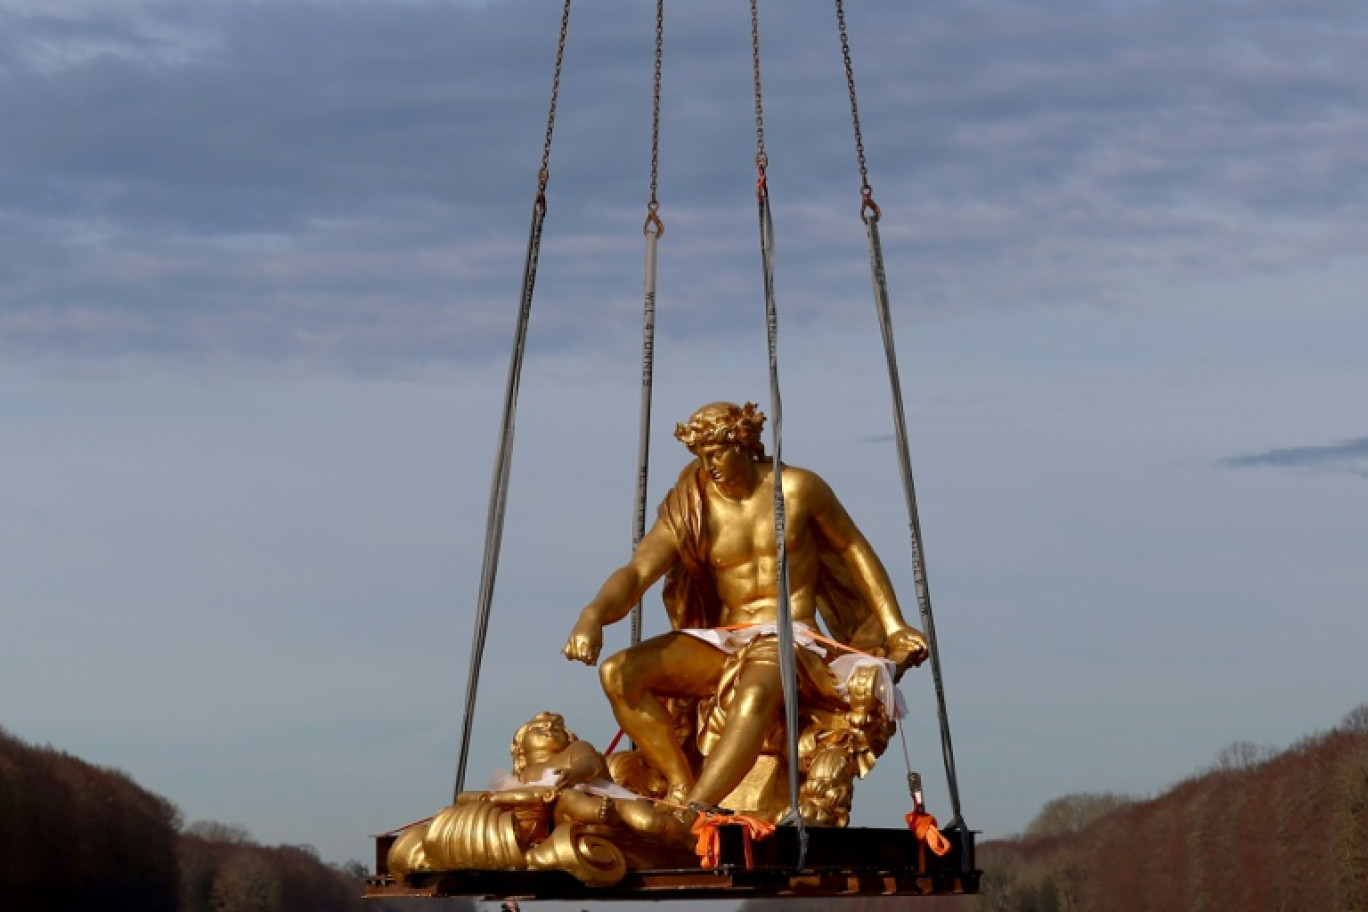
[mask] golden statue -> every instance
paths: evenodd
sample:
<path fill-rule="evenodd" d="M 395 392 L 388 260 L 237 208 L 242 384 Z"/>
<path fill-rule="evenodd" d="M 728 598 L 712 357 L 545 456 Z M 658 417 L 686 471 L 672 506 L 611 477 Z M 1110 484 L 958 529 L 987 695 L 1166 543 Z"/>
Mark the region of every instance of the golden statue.
<path fill-rule="evenodd" d="M 668 783 L 668 800 L 675 805 L 725 806 L 777 821 L 787 810 L 786 765 L 777 761 L 782 749 L 782 692 L 776 631 L 778 602 L 773 473 L 760 438 L 765 418 L 753 404 L 713 403 L 698 410 L 674 432 L 696 458 L 684 469 L 628 564 L 613 572 L 582 612 L 564 647 L 565 657 L 593 665 L 600 656 L 603 627 L 624 618 L 651 585 L 665 575 L 664 598 L 673 629 L 609 657 L 599 670 L 603 688 L 619 724 Z M 928 655 L 924 635 L 905 623 L 884 567 L 827 484 L 812 471 L 784 466 L 783 481 L 791 610 L 795 625 L 802 711 L 823 713 L 830 722 L 849 709 L 847 678 L 861 667 L 883 667 L 889 679 L 878 688 L 888 702 L 895 699 L 892 678 Z M 862 654 L 837 658 L 813 636 L 819 614 L 832 639 Z"/>
<path fill-rule="evenodd" d="M 651 584 L 666 576 L 663 596 L 673 629 L 608 657 L 599 672 L 614 715 L 637 748 L 606 757 L 568 731 L 561 716 L 544 711 L 519 728 L 510 747 L 514 770 L 496 775 L 487 792 L 465 792 L 435 817 L 402 831 L 388 852 L 389 873 L 405 881 L 431 871 L 563 869 L 590 886 L 611 886 L 629 870 L 697 865 L 718 808 L 741 814 L 729 820 L 765 829 L 791 810 L 777 630 L 778 602 L 773 473 L 759 436 L 765 419 L 753 404 L 714 403 L 700 409 L 674 433 L 695 456 L 659 508 L 658 518 L 625 566 L 613 572 L 581 614 L 563 650 L 566 657 L 593 665 L 600 655 L 603 627 L 624 618 Z M 927 640 L 904 621 L 886 571 L 828 485 L 812 471 L 783 467 L 790 596 L 799 679 L 798 812 L 810 825 L 846 826 L 855 779 L 868 773 L 889 742 L 900 707 L 895 682 L 904 670 L 927 658 Z"/>

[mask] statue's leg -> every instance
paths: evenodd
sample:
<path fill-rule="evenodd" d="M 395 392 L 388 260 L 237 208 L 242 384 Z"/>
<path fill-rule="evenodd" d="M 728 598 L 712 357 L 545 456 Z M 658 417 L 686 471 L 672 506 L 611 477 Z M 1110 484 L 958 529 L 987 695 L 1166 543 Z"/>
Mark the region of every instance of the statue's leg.
<path fill-rule="evenodd" d="M 618 799 L 615 804 L 615 811 L 624 825 L 638 836 L 651 841 L 669 843 L 692 849 L 697 841 L 688 824 L 673 813 L 664 813 L 650 801 Z"/>
<path fill-rule="evenodd" d="M 778 665 L 762 660 L 742 669 L 737 679 L 735 695 L 727 709 L 726 722 L 718 740 L 706 758 L 700 775 L 689 796 L 689 800 L 709 804 L 717 804 L 737 786 L 754 765 L 759 756 L 772 718 L 782 704 L 782 684 Z"/>
<path fill-rule="evenodd" d="M 661 701 L 661 697 L 705 697 L 715 690 L 726 657 L 723 652 L 687 634 L 668 633 L 644 641 L 605 660 L 600 667 L 601 683 L 616 718 L 624 731 L 668 781 L 672 797 L 682 795 L 694 784 L 694 777 L 684 753 L 674 737 L 674 721 Z"/>

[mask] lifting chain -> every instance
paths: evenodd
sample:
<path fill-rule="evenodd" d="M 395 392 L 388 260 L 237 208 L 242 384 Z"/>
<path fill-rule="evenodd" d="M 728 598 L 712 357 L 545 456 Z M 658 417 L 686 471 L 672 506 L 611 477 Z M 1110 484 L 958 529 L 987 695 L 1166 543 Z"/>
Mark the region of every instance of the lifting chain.
<path fill-rule="evenodd" d="M 549 182 L 549 164 L 563 63 L 572 0 L 564 0 L 556 53 L 548 115 L 540 168 L 538 174 L 538 193 L 535 206 L 544 213 L 546 208 L 545 191 Z"/>
<path fill-rule="evenodd" d="M 658 180 L 661 88 L 663 54 L 664 0 L 657 0 L 656 13 L 652 117 L 652 127 L 650 173 L 650 199 L 648 205 L 648 214 L 642 231 L 647 234 L 654 232 L 657 237 L 662 236 L 664 232 L 664 226 L 658 215 L 659 205 L 657 197 Z"/>
<path fill-rule="evenodd" d="M 752 46 L 754 99 L 756 134 L 757 140 L 756 164 L 760 173 L 758 189 L 763 188 L 765 172 L 768 162 L 765 146 L 760 59 L 758 11 L 758 0 L 750 0 L 751 34 Z"/>
<path fill-rule="evenodd" d="M 843 0 L 835 0 L 835 4 L 850 105 L 855 143 L 861 183 L 862 218 L 867 215 L 878 221 L 882 212 L 874 201 L 869 181 L 858 106 Z"/>

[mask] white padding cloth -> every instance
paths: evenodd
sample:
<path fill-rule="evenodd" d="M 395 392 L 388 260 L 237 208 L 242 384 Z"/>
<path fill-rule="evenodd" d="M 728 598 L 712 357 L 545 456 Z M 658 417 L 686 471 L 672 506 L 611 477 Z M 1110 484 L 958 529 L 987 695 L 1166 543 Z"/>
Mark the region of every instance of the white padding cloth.
<path fill-rule="evenodd" d="M 848 699 L 848 683 L 859 669 L 873 666 L 879 669 L 875 692 L 877 698 L 893 718 L 903 718 L 907 711 L 906 703 L 894 681 L 894 663 L 889 660 L 858 653 L 844 653 L 830 662 L 829 667 L 836 679 L 839 692 Z M 682 628 L 675 631 L 703 641 L 728 654 L 733 654 L 758 637 L 778 636 L 777 622 L 764 622 L 737 628 Z M 794 623 L 794 639 L 795 643 L 825 658 L 829 652 L 817 640 L 811 627 L 802 623 Z"/>

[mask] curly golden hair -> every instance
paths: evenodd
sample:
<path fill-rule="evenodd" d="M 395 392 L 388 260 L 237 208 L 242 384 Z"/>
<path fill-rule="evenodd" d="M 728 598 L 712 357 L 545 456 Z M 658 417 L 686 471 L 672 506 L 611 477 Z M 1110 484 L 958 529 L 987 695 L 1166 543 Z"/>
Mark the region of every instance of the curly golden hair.
<path fill-rule="evenodd" d="M 767 458 L 762 439 L 762 431 L 766 419 L 754 402 L 741 406 L 726 402 L 716 402 L 699 408 L 686 423 L 677 423 L 674 435 L 692 452 L 697 453 L 699 448 L 710 446 L 733 446 L 742 448 L 754 460 L 761 461 Z"/>

